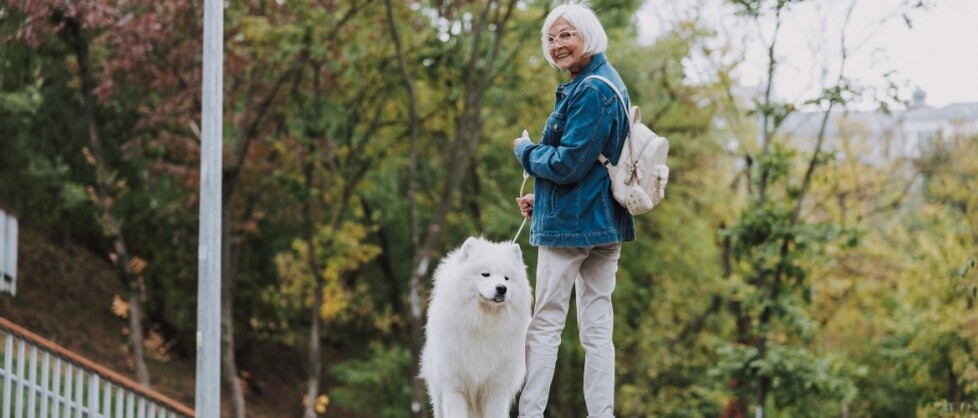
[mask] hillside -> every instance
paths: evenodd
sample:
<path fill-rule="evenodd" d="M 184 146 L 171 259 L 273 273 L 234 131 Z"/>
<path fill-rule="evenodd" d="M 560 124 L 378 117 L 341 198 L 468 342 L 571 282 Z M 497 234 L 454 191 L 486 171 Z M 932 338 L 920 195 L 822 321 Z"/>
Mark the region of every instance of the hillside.
<path fill-rule="evenodd" d="M 64 248 L 22 225 L 20 232 L 18 292 L 16 298 L 6 294 L 0 295 L 0 315 L 54 342 L 126 376 L 134 377 L 128 358 L 124 332 L 125 320 L 112 314 L 112 303 L 115 295 L 122 295 L 123 287 L 107 260 L 81 247 Z M 263 357 L 243 359 L 248 365 L 254 386 L 247 396 L 248 417 L 300 417 L 301 369 L 299 355 L 287 347 L 263 346 L 248 350 Z M 195 363 L 193 358 L 182 358 L 174 355 L 148 357 L 152 388 L 190 407 L 194 407 L 194 385 Z M 343 416 L 342 412 L 334 409 L 326 416 Z M 221 402 L 226 409 L 228 402 Z"/>

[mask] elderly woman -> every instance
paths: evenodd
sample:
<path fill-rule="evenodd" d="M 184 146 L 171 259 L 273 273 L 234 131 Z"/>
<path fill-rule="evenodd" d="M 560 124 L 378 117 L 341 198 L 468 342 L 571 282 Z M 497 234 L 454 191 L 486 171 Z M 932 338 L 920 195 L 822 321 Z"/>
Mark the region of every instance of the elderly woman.
<path fill-rule="evenodd" d="M 532 216 L 530 243 L 539 247 L 534 311 L 527 337 L 527 377 L 519 402 L 519 417 L 543 418 L 562 333 L 568 313 L 572 289 L 576 286 L 580 340 L 585 350 L 584 395 L 589 417 L 614 417 L 615 354 L 612 339 L 613 322 L 612 297 L 622 242 L 634 239 L 633 218 L 613 199 L 608 172 L 597 160 L 601 153 L 616 165 L 629 128 L 627 114 L 614 90 L 602 81 L 587 76 L 598 75 L 612 80 L 627 101 L 627 93 L 621 79 L 604 54 L 609 40 L 601 24 L 590 7 L 579 4 L 566 4 L 557 7 L 548 15 L 542 28 L 543 55 L 554 67 L 567 72 L 570 80 L 557 86 L 555 106 L 546 123 L 542 138 L 537 145 L 525 137 L 516 139 L 514 151 L 524 170 L 535 177 L 534 194 L 516 199 L 524 216 Z"/>

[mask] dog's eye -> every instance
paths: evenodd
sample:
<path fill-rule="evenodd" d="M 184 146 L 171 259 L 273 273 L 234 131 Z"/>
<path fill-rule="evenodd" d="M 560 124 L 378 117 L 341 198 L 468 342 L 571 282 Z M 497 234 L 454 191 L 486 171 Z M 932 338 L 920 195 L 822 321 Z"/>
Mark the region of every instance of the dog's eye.
<path fill-rule="evenodd" d="M 504 279 L 508 281 L 509 280 L 511 279 L 507 276 L 504 276 Z"/>
<path fill-rule="evenodd" d="M 490 275 L 490 273 L 485 272 L 481 274 L 483 278 L 484 277 L 489 277 Z"/>

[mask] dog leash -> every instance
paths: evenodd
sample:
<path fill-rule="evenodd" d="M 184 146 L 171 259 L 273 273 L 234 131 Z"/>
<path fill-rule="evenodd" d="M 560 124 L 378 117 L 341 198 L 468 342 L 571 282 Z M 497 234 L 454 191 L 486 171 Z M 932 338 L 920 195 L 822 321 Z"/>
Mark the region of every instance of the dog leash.
<path fill-rule="evenodd" d="M 515 243 L 520 234 L 524 227 L 529 217 L 524 217 L 522 222 L 516 234 L 511 242 Z M 523 180 L 520 189 L 519 197 L 523 197 L 523 191 L 529 175 L 526 171 L 523 171 Z"/>
<path fill-rule="evenodd" d="M 528 172 L 524 170 L 523 173 L 523 178 L 518 197 L 523 197 L 524 193 L 524 188 L 526 183 L 529 176 Z M 524 227 L 529 217 L 524 217 L 524 218 L 516 234 L 511 242 L 515 243 Z M 529 138 L 528 131 L 524 129 L 522 137 Z"/>

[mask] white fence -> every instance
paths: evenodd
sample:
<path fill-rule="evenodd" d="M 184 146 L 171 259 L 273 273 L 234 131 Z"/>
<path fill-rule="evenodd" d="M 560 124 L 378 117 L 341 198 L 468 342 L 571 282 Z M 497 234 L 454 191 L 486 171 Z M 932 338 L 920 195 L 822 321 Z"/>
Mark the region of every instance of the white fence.
<path fill-rule="evenodd" d="M 61 418 L 65 417 L 88 418 L 192 418 L 195 414 L 191 409 L 150 389 L 142 387 L 126 377 L 119 375 L 11 323 L 0 317 L 0 407 L 0 418 Z"/>
<path fill-rule="evenodd" d="M 17 273 L 17 247 L 18 225 L 16 217 L 0 208 L 0 293 L 7 292 L 16 295 Z"/>

